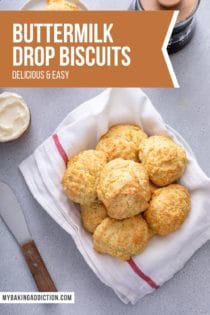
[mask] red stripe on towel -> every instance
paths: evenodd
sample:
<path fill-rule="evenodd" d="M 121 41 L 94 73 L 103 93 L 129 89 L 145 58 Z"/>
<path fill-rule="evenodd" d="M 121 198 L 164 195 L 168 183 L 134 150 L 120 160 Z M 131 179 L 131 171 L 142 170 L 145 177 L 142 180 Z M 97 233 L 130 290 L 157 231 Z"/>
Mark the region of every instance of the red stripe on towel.
<path fill-rule="evenodd" d="M 158 285 L 148 276 L 144 273 L 142 271 L 137 265 L 132 258 L 127 261 L 130 266 L 137 275 L 146 282 L 147 282 L 147 284 L 151 287 L 155 289 L 159 288 L 159 285 Z"/>
<path fill-rule="evenodd" d="M 148 276 L 144 273 L 143 272 L 136 264 L 133 260 L 134 259 L 130 259 L 127 261 L 130 266 L 134 272 L 135 273 L 151 287 L 155 289 L 159 288 L 159 285 L 158 285 Z M 63 147 L 60 142 L 59 138 L 57 134 L 54 134 L 53 137 L 54 142 L 57 149 L 63 160 L 66 165 L 68 161 L 68 157 Z"/>
<path fill-rule="evenodd" d="M 56 147 L 65 164 L 67 164 L 68 160 L 68 157 L 63 147 L 60 142 L 59 138 L 57 134 L 53 134 L 53 136 L 52 136 Z"/>

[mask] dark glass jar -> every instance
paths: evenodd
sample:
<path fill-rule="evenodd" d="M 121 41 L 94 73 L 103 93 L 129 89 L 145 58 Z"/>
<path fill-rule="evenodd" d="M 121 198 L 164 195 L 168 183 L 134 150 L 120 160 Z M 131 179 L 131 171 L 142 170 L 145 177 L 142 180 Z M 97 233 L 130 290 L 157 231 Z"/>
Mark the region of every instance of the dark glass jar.
<path fill-rule="evenodd" d="M 188 44 L 192 38 L 194 34 L 196 24 L 195 21 L 195 15 L 200 3 L 200 0 L 197 0 L 197 3 L 193 11 L 185 20 L 179 21 L 176 24 L 171 37 L 170 42 L 169 40 L 168 51 L 170 53 L 174 53 L 178 51 Z M 141 0 L 133 0 L 133 1 L 130 7 L 131 10 L 138 10 L 143 11 L 144 9 L 143 5 L 141 4 Z"/>

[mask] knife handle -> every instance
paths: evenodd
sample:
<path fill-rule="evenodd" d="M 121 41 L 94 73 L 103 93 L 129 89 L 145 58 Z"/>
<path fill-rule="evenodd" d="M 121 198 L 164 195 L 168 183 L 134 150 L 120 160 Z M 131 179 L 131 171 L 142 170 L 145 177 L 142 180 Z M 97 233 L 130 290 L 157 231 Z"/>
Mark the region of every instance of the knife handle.
<path fill-rule="evenodd" d="M 32 274 L 37 286 L 38 290 L 42 292 L 56 292 L 57 290 L 51 277 L 38 250 L 34 241 L 32 240 L 31 240 L 21 245 L 21 248 L 26 261 Z"/>

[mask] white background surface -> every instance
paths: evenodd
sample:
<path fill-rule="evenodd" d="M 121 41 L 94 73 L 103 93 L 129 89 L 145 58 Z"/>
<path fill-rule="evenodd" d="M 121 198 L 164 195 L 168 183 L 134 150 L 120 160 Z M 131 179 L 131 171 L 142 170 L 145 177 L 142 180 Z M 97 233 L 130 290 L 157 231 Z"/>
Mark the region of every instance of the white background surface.
<path fill-rule="evenodd" d="M 61 229 L 42 209 L 30 195 L 18 170 L 18 164 L 36 148 L 46 137 L 50 135 L 57 125 L 66 115 L 70 111 L 82 102 L 99 93 L 103 89 L 7 89 L 20 93 L 26 100 L 31 110 L 32 116 L 32 123 L 29 132 L 17 142 L 8 144 L 0 144 L 0 179 L 10 184 L 19 199 L 32 234 L 53 277 L 59 291 L 75 291 L 76 299 L 76 305 L 0 305 L 0 314 L 6 315 L 51 314 L 76 314 L 81 315 L 92 314 L 101 315 L 110 314 L 173 315 L 210 314 L 210 242 L 200 249 L 188 263 L 183 270 L 157 291 L 141 300 L 136 306 L 122 304 L 111 290 L 100 282 L 85 263 L 75 246 L 70 236 Z M 171 57 L 181 88 L 177 89 L 146 89 L 145 91 L 167 122 L 181 133 L 189 143 L 196 154 L 202 168 L 210 177 L 210 102 L 209 98 L 210 84 L 210 21 L 209 17 L 210 7 L 210 1 L 203 0 L 198 13 L 198 24 L 194 39 L 184 50 Z M 19 249 L 13 238 L 3 223 L 0 218 L 0 291 L 32 291 L 36 288 Z M 126 0 L 117 1 L 103 0 L 89 0 L 84 3 L 91 4 L 92 9 L 124 9 L 128 7 L 130 1 Z M 18 0 L 0 0 L 0 9 L 18 9 L 24 1 Z"/>

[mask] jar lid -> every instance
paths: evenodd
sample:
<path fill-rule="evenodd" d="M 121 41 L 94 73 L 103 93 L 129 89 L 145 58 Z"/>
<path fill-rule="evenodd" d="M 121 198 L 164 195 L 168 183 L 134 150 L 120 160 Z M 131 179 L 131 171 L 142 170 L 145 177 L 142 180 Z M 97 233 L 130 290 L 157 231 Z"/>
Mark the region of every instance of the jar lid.
<path fill-rule="evenodd" d="M 178 5 L 179 3 L 180 5 L 181 0 L 158 0 L 159 4 L 164 7 L 167 8 L 173 8 L 173 7 Z"/>
<path fill-rule="evenodd" d="M 180 11 L 178 18 L 178 22 L 185 21 L 188 17 L 192 15 L 198 6 L 199 0 L 148 0 L 138 0 L 141 7 L 146 11 L 166 10 L 171 9 Z"/>

